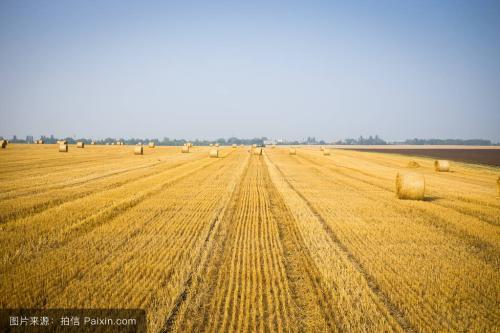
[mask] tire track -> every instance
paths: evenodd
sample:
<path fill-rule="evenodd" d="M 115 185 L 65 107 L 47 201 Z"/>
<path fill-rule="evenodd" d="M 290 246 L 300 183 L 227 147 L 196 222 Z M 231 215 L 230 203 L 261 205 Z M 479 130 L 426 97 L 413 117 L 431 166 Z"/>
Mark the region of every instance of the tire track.
<path fill-rule="evenodd" d="M 276 226 L 277 221 L 271 216 L 270 204 L 264 183 L 263 166 L 261 156 L 248 155 L 250 159 L 250 166 L 242 176 L 227 216 L 222 221 L 211 258 L 200 270 L 187 300 L 181 308 L 175 324 L 172 330 L 179 331 L 231 332 L 236 331 L 296 331 L 291 308 L 291 300 L 286 273 L 282 262 L 283 254 Z"/>
<path fill-rule="evenodd" d="M 250 159 L 246 157 L 247 159 L 242 170 L 239 171 L 228 192 L 229 194 L 223 202 L 211 224 L 210 225 L 209 231 L 203 243 L 203 248 L 201 257 L 197 260 L 197 264 L 193 266 L 198 268 L 198 269 L 190 273 L 184 284 L 183 291 L 179 294 L 174 303 L 172 310 L 166 315 L 164 327 L 161 330 L 161 332 L 171 332 L 175 326 L 178 315 L 181 308 L 185 303 L 188 297 L 190 290 L 194 289 L 194 284 L 198 284 L 201 274 L 203 274 L 205 270 L 199 268 L 206 268 L 207 264 L 213 259 L 214 251 L 218 244 L 215 244 L 221 236 L 221 224 L 227 215 L 232 216 L 234 207 L 235 197 L 240 189 L 242 179 L 244 178 L 248 171 Z M 196 281 L 193 281 L 193 276 L 196 276 Z"/>
<path fill-rule="evenodd" d="M 322 216 L 305 196 L 299 191 L 296 188 L 286 177 L 280 168 L 270 160 L 268 161 L 276 168 L 289 187 L 300 197 L 307 206 L 311 212 L 321 224 L 324 231 L 350 261 L 355 269 L 364 277 L 367 282 L 370 289 L 384 305 L 387 310 L 405 332 L 416 332 L 415 328 L 410 323 L 405 317 L 403 312 L 391 301 L 389 297 L 380 287 L 376 280 L 364 267 L 357 257 L 352 254 L 348 248 L 339 238 Z"/>

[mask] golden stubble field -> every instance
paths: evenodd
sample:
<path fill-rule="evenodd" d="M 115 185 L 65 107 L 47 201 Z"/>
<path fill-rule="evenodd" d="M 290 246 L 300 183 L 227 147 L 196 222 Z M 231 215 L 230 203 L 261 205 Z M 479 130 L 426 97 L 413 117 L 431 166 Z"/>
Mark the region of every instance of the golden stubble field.
<path fill-rule="evenodd" d="M 193 147 L 188 154 L 181 153 L 181 147 L 144 147 L 144 155 L 134 155 L 132 146 L 86 146 L 83 150 L 70 145 L 68 153 L 59 153 L 56 145 L 11 145 L 0 151 L 0 307 L 71 308 L 143 308 L 147 310 L 150 331 L 233 332 L 239 331 L 376 332 L 434 332 L 449 331 L 498 332 L 500 327 L 500 201 L 496 186 L 500 168 L 452 162 L 451 172 L 435 173 L 432 158 L 413 158 L 421 167 L 410 170 L 424 175 L 426 182 L 426 197 L 424 201 L 398 200 L 394 193 L 396 172 L 407 170 L 408 156 L 349 151 L 332 149 L 327 157 L 314 147 L 298 148 L 295 156 L 285 148 L 265 148 L 262 155 L 248 154 L 248 147 L 221 147 L 221 158 L 209 158 L 209 147 Z"/>

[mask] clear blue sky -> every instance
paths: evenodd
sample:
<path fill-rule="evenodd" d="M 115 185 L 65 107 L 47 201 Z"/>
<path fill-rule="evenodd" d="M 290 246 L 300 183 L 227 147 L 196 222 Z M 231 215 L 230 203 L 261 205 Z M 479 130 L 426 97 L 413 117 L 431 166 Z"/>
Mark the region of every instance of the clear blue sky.
<path fill-rule="evenodd" d="M 389 140 L 412 138 L 485 138 L 500 142 L 500 1 L 316 1 L 291 2 L 247 1 L 239 3 L 228 2 L 66 1 L 4 1 L 0 1 L 0 136 L 46 135 L 88 137 L 162 137 L 178 138 L 261 137 L 299 139 L 309 136 L 329 140 L 375 134 Z"/>

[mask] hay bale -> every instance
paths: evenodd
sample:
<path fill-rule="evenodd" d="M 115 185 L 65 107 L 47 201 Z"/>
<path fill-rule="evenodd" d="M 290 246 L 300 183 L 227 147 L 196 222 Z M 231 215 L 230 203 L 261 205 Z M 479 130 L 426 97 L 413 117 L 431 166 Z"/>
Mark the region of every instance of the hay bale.
<path fill-rule="evenodd" d="M 216 142 L 215 147 L 219 147 L 219 144 L 217 143 Z"/>
<path fill-rule="evenodd" d="M 213 147 L 213 144 L 209 144 L 210 147 Z"/>
<path fill-rule="evenodd" d="M 189 153 L 190 147 L 186 145 L 182 147 L 182 153 Z"/>
<path fill-rule="evenodd" d="M 328 156 L 330 155 L 330 149 L 326 148 L 323 148 L 323 155 Z"/>
<path fill-rule="evenodd" d="M 218 158 L 219 156 L 219 150 L 217 149 L 212 149 L 209 154 L 210 158 Z"/>
<path fill-rule="evenodd" d="M 187 145 L 189 148 L 193 147 L 193 144 L 190 142 L 188 142 Z"/>
<path fill-rule="evenodd" d="M 7 140 L 1 140 L 1 148 L 6 148 L 8 143 Z"/>
<path fill-rule="evenodd" d="M 155 142 L 149 142 L 148 147 L 151 148 L 155 148 Z"/>
<path fill-rule="evenodd" d="M 440 172 L 446 172 L 450 171 L 450 162 L 447 160 L 436 160 L 434 163 L 435 171 Z"/>
<path fill-rule="evenodd" d="M 95 145 L 95 141 L 91 141 L 91 145 Z"/>
<path fill-rule="evenodd" d="M 68 152 L 68 144 L 59 144 L 59 152 Z"/>
<path fill-rule="evenodd" d="M 256 148 L 257 146 L 258 145 L 254 144 L 253 143 L 252 148 Z"/>
<path fill-rule="evenodd" d="M 274 143 L 271 147 L 272 149 L 276 148 L 276 145 Z"/>
<path fill-rule="evenodd" d="M 262 155 L 262 148 L 254 148 L 253 150 L 253 154 L 256 155 Z"/>
<path fill-rule="evenodd" d="M 237 145 L 236 144 L 232 144 L 232 148 L 237 148 Z"/>
<path fill-rule="evenodd" d="M 77 146 L 75 147 L 80 148 L 84 148 L 85 143 L 81 141 L 79 141 L 78 143 L 77 141 Z"/>
<path fill-rule="evenodd" d="M 296 155 L 296 149 L 294 148 L 290 148 L 289 151 L 289 155 Z"/>
<path fill-rule="evenodd" d="M 416 168 L 420 167 L 420 164 L 417 162 L 413 160 L 410 160 L 407 165 L 408 168 Z"/>
<path fill-rule="evenodd" d="M 142 145 L 140 146 L 138 146 L 134 147 L 134 154 L 137 155 L 143 155 L 143 149 Z"/>
<path fill-rule="evenodd" d="M 320 151 L 324 151 L 325 148 L 322 146 L 320 147 Z"/>
<path fill-rule="evenodd" d="M 423 200 L 425 195 L 425 179 L 423 175 L 415 173 L 398 173 L 396 177 L 396 194 L 399 199 L 419 200 Z"/>

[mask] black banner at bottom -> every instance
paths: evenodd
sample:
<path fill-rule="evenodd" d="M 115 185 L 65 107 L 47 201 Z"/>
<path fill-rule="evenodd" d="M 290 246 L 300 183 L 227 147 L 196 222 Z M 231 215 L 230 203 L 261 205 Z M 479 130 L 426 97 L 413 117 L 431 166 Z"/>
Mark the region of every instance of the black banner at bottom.
<path fill-rule="evenodd" d="M 24 333 L 43 333 L 54 332 L 77 333 L 87 332 L 112 333 L 146 333 L 147 327 L 146 311 L 139 309 L 0 309 L 0 332 Z"/>

